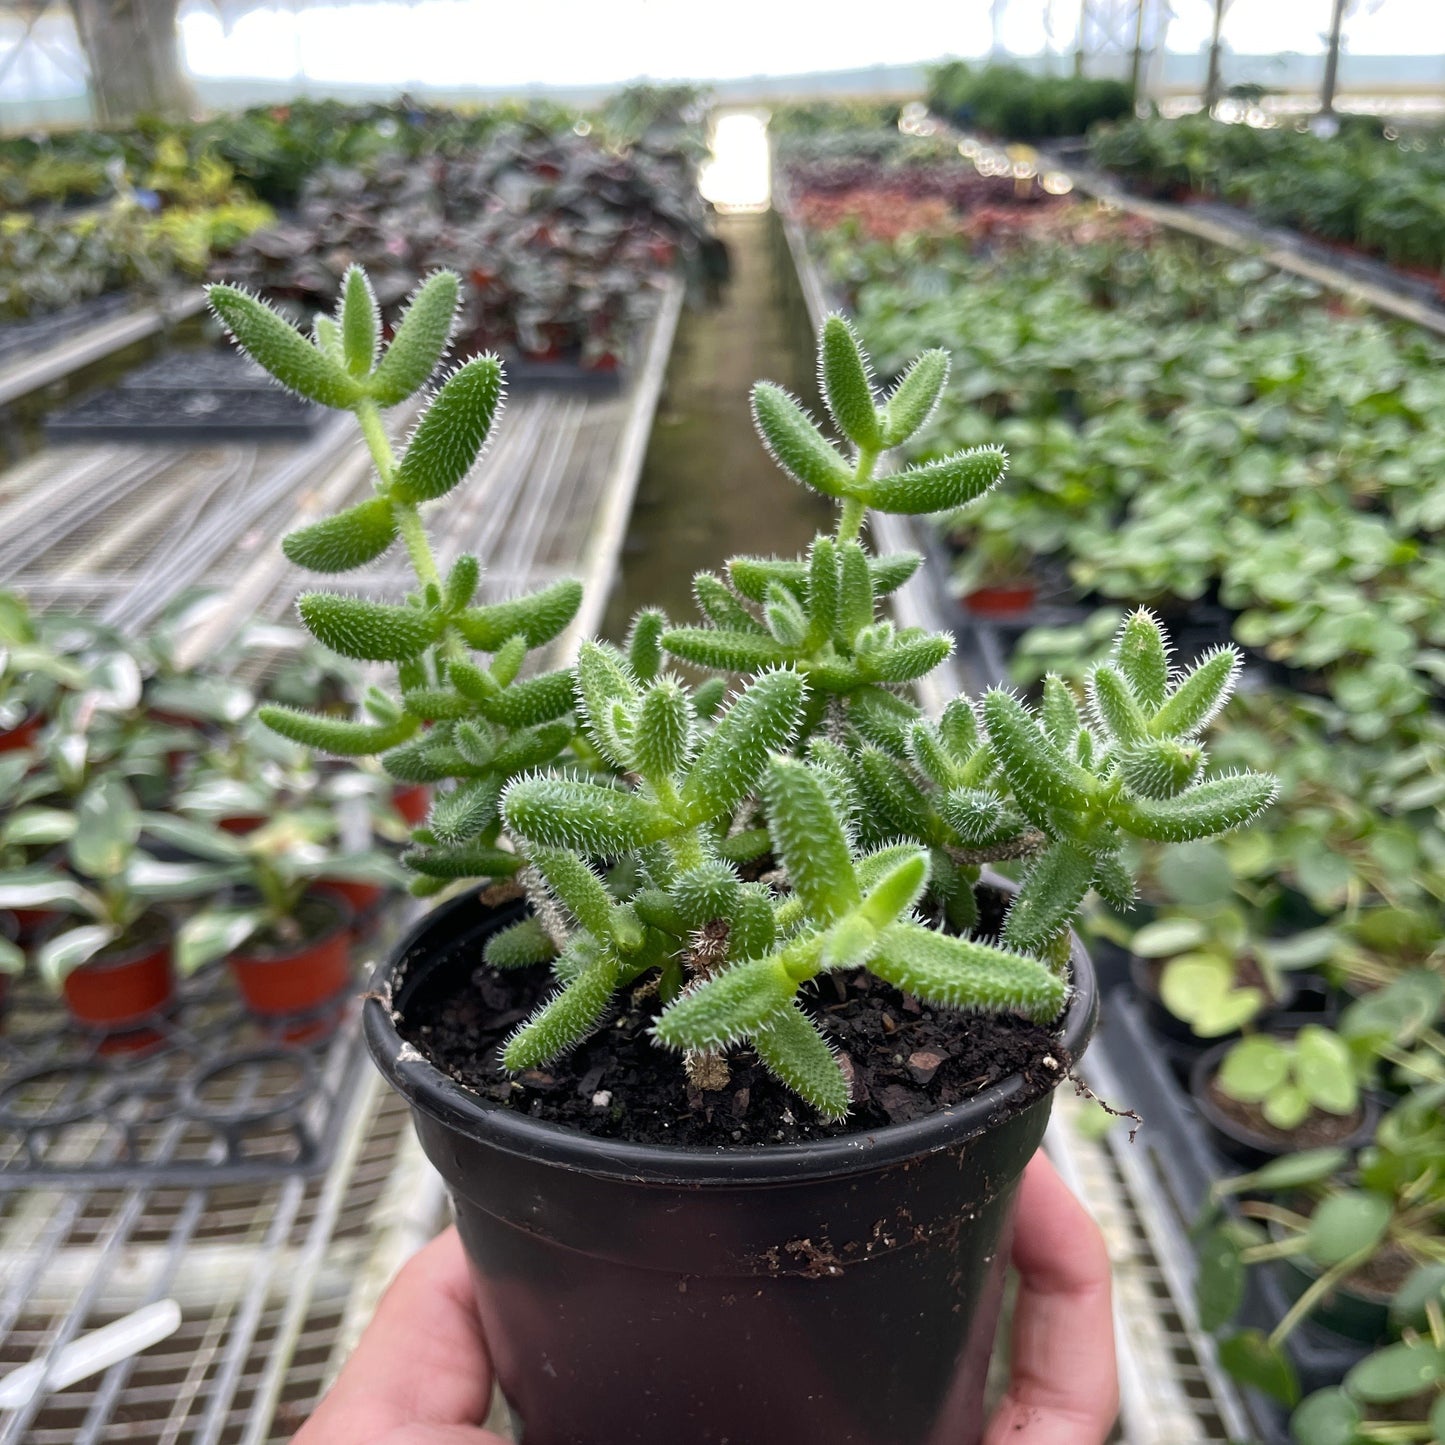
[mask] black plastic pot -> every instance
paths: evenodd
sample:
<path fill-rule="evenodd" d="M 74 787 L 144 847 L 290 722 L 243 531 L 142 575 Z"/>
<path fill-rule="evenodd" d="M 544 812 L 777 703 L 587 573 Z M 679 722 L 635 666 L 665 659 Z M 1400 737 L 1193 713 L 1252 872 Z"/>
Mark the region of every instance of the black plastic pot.
<path fill-rule="evenodd" d="M 1194 1063 L 1189 1082 L 1190 1094 L 1212 1144 L 1223 1157 L 1247 1169 L 1253 1169 L 1305 1146 L 1281 1142 L 1270 1136 L 1249 1128 L 1222 1111 L 1211 1098 L 1207 1086 L 1235 1041 L 1225 1040 L 1201 1054 Z M 1333 1146 L 1349 1149 L 1361 1148 L 1373 1138 L 1380 1111 L 1378 1102 L 1371 1094 L 1361 1093 L 1361 1117 L 1358 1125 L 1328 1142 Z"/>
<path fill-rule="evenodd" d="M 521 904 L 489 912 L 472 894 L 425 917 L 378 972 L 363 1016 L 368 1044 L 383 1074 L 409 1102 L 423 1147 L 452 1193 L 498 1375 L 527 1445 L 976 1445 L 981 1435 L 984 1385 L 1002 1293 L 1016 1183 L 1045 1132 L 1051 1094 L 1011 1110 L 1023 1081 L 1011 1077 L 959 1107 L 907 1124 L 798 1146 L 669 1149 L 597 1138 L 486 1103 L 442 1073 L 399 1035 L 392 1010 L 474 968 L 484 936 L 521 915 Z M 1062 1043 L 1077 1058 L 1093 1031 L 1098 1012 L 1091 963 L 1078 945 Z"/>

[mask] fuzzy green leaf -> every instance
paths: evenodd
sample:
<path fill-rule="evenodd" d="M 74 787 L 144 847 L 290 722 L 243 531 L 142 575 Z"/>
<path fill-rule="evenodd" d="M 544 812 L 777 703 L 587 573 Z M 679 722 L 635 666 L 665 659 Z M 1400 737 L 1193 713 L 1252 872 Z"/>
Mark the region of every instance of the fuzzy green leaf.
<path fill-rule="evenodd" d="M 964 847 L 977 847 L 994 842 L 1019 831 L 1020 822 L 1007 808 L 1003 798 L 990 789 L 958 788 L 948 792 L 939 799 L 939 810 Z"/>
<path fill-rule="evenodd" d="M 857 754 L 858 776 L 868 808 L 882 819 L 887 828 L 899 834 L 929 840 L 936 831 L 929 802 L 903 764 L 879 747 L 866 746 Z"/>
<path fill-rule="evenodd" d="M 1092 794 L 1095 782 L 1085 771 L 1068 760 L 1042 732 L 1020 702 L 1008 692 L 992 690 L 983 698 L 982 709 L 992 748 L 1021 803 L 1031 802 L 1045 809 L 1083 810 Z"/>
<path fill-rule="evenodd" d="M 753 1035 L 753 1045 L 760 1059 L 771 1073 L 830 1120 L 842 1119 L 850 1107 L 849 1086 L 838 1059 L 814 1022 L 795 1003 L 774 1015 Z"/>
<path fill-rule="evenodd" d="M 943 633 L 905 633 L 891 646 L 859 655 L 856 660 L 865 680 L 893 685 L 899 685 L 927 675 L 951 655 L 954 645 L 953 637 Z"/>
<path fill-rule="evenodd" d="M 1008 911 L 1003 932 L 1003 941 L 1013 947 L 1029 951 L 1039 950 L 1061 932 L 1071 926 L 1078 908 L 1090 888 L 1095 869 L 1093 858 L 1062 842 L 1054 842 L 1034 861 Z"/>
<path fill-rule="evenodd" d="M 1277 793 L 1277 781 L 1268 775 L 1246 772 L 1217 778 L 1200 784 L 1172 798 L 1161 799 L 1121 797 L 1113 811 L 1117 822 L 1136 836 L 1160 842 L 1185 842 L 1214 836 L 1240 826 L 1270 805 Z"/>
<path fill-rule="evenodd" d="M 353 265 L 348 268 L 342 282 L 340 306 L 340 326 L 342 346 L 346 368 L 353 377 L 366 378 L 376 361 L 381 321 L 379 307 L 368 279 L 361 266 Z"/>
<path fill-rule="evenodd" d="M 460 845 L 476 837 L 496 821 L 501 782 L 496 776 L 462 782 L 452 790 L 436 792 L 427 818 L 427 826 L 441 845 Z"/>
<path fill-rule="evenodd" d="M 873 623 L 875 610 L 873 585 L 866 554 L 859 543 L 850 541 L 839 545 L 840 587 L 837 608 L 837 632 L 846 644 L 851 645 L 860 631 Z"/>
<path fill-rule="evenodd" d="M 451 661 L 448 666 L 448 676 L 460 692 L 475 704 L 479 712 L 489 721 L 510 727 L 533 726 L 559 718 L 572 709 L 574 702 L 574 673 L 566 669 L 541 674 L 503 688 L 485 671 L 463 661 Z"/>
<path fill-rule="evenodd" d="M 662 660 L 661 637 L 667 626 L 666 615 L 660 609 L 649 608 L 638 611 L 634 616 L 627 641 L 627 658 L 633 674 L 641 682 L 648 682 L 655 678 L 660 671 Z"/>
<path fill-rule="evenodd" d="M 408 849 L 400 856 L 403 865 L 414 872 L 441 880 L 508 877 L 516 872 L 522 861 L 517 855 L 498 848 L 469 844 L 453 848 L 421 847 Z"/>
<path fill-rule="evenodd" d="M 556 956 L 557 950 L 552 938 L 535 918 L 527 917 L 490 936 L 485 945 L 483 955 L 485 963 L 499 969 L 521 968 L 549 962 Z"/>
<path fill-rule="evenodd" d="M 770 583 L 776 582 L 786 587 L 801 599 L 806 595 L 808 581 L 807 564 L 796 559 L 768 558 L 741 556 L 729 559 L 726 565 L 733 585 L 743 597 L 758 603 L 763 601 Z"/>
<path fill-rule="evenodd" d="M 396 470 L 395 492 L 410 502 L 431 501 L 446 495 L 465 478 L 475 464 L 492 428 L 502 393 L 502 365 L 493 355 L 471 359 L 449 375 L 421 417 Z"/>
<path fill-rule="evenodd" d="M 847 495 L 853 481 L 853 473 L 836 449 L 829 443 L 799 404 L 782 389 L 770 383 L 760 382 L 753 387 L 752 406 L 755 425 L 767 449 L 780 466 L 795 480 L 829 496 L 842 497 Z"/>
<path fill-rule="evenodd" d="M 874 595 L 880 598 L 889 595 L 901 587 L 917 572 L 923 561 L 921 554 L 914 552 L 903 552 L 868 559 Z"/>
<path fill-rule="evenodd" d="M 366 756 L 379 754 L 399 745 L 415 734 L 421 724 L 414 716 L 403 716 L 390 723 L 373 723 L 332 718 L 281 705 L 266 704 L 259 709 L 258 715 L 263 724 L 281 736 L 310 748 L 337 756 Z"/>
<path fill-rule="evenodd" d="M 1115 661 L 1128 682 L 1140 706 L 1152 714 L 1162 705 L 1167 695 L 1169 678 L 1169 647 L 1162 626 L 1148 611 L 1140 609 L 1130 615 L 1122 625 L 1114 646 Z"/>
<path fill-rule="evenodd" d="M 913 436 L 927 423 L 941 395 L 949 374 L 949 358 L 946 352 L 935 349 L 924 352 L 912 362 L 883 407 L 883 444 L 891 448 L 901 444 Z"/>
<path fill-rule="evenodd" d="M 677 916 L 687 930 L 697 929 L 712 920 L 730 915 L 736 903 L 740 886 L 737 874 L 728 864 L 720 860 L 708 860 L 681 873 L 669 891 L 677 910 Z"/>
<path fill-rule="evenodd" d="M 1099 724 L 1116 742 L 1127 745 L 1140 741 L 1148 736 L 1148 723 L 1122 672 L 1110 663 L 1102 663 L 1092 671 L 1088 680 L 1089 698 L 1093 712 Z"/>
<path fill-rule="evenodd" d="M 329 407 L 347 410 L 363 397 L 361 386 L 335 359 L 321 352 L 288 322 L 257 298 L 231 285 L 213 285 L 207 289 L 210 305 L 242 350 L 285 386 L 299 395 Z"/>
<path fill-rule="evenodd" d="M 749 883 L 741 886 L 734 897 L 730 917 L 729 954 L 734 959 L 749 959 L 761 957 L 774 947 L 776 932 L 771 892 L 765 884 Z"/>
<path fill-rule="evenodd" d="M 386 351 L 368 382 L 367 392 L 382 407 L 396 405 L 419 390 L 432 375 L 450 344 L 459 295 L 459 279 L 453 272 L 439 271 L 428 277 L 414 295 Z"/>
<path fill-rule="evenodd" d="M 869 963 L 871 971 L 905 992 L 938 1006 L 987 1012 L 1015 1012 L 1043 1023 L 1057 1017 L 1068 995 L 1065 982 L 1041 962 L 973 940 L 953 937 L 915 923 L 899 922 L 884 930 L 880 950 Z"/>
<path fill-rule="evenodd" d="M 415 717 L 428 721 L 464 719 L 471 714 L 473 706 L 467 698 L 458 692 L 443 688 L 425 688 L 406 691 L 403 695 L 405 709 Z"/>
<path fill-rule="evenodd" d="M 997 446 L 983 446 L 956 453 L 942 459 L 873 478 L 859 493 L 870 506 L 879 511 L 898 514 L 931 514 L 960 507 L 984 495 L 1000 481 L 1007 469 L 1007 454 Z"/>
<path fill-rule="evenodd" d="M 819 776 L 808 765 L 783 757 L 774 757 L 764 775 L 762 795 L 777 854 L 787 870 L 793 889 L 810 918 L 824 924 L 838 920 L 861 901 L 848 840 Z"/>
<path fill-rule="evenodd" d="M 859 448 L 875 452 L 883 447 L 883 434 L 873 395 L 868 362 L 852 326 L 842 315 L 836 313 L 825 319 L 818 345 L 820 376 L 825 403 L 840 431 Z"/>
<path fill-rule="evenodd" d="M 671 628 L 663 634 L 662 642 L 665 650 L 677 657 L 700 666 L 731 672 L 747 673 L 790 661 L 790 652 L 767 633 L 700 627 Z"/>
<path fill-rule="evenodd" d="M 283 553 L 293 564 L 324 573 L 343 572 L 363 565 L 382 555 L 396 538 L 397 526 L 391 502 L 385 497 L 378 496 L 366 500 L 328 518 L 286 534 L 281 541 Z"/>
<path fill-rule="evenodd" d="M 1227 701 L 1233 689 L 1240 666 L 1240 656 L 1234 648 L 1225 646 L 1209 654 L 1184 677 L 1149 722 L 1149 731 L 1153 736 L 1189 737 L 1198 733 L 1214 718 Z"/>
<path fill-rule="evenodd" d="M 575 916 L 580 925 L 600 940 L 612 937 L 613 902 L 602 880 L 583 858 L 566 849 L 533 848 L 528 856 L 555 895 Z"/>
<path fill-rule="evenodd" d="M 840 582 L 837 548 L 832 539 L 825 536 L 816 536 L 811 546 L 808 561 L 808 613 L 809 625 L 808 640 L 813 647 L 818 647 L 833 636 L 837 628 Z"/>
<path fill-rule="evenodd" d="M 747 610 L 723 581 L 711 572 L 699 572 L 693 578 L 693 592 L 699 608 L 714 625 L 719 628 L 763 635 L 765 630 L 761 623 Z"/>
<path fill-rule="evenodd" d="M 645 692 L 637 710 L 633 738 L 633 758 L 636 769 L 647 779 L 671 778 L 684 766 L 692 751 L 695 723 L 691 701 L 682 685 L 672 676 L 656 680 Z"/>
<path fill-rule="evenodd" d="M 427 612 L 411 607 L 372 602 L 362 598 L 329 593 L 303 593 L 295 604 L 305 625 L 322 644 L 343 655 L 360 660 L 399 661 L 418 657 L 441 631 L 439 621 Z"/>
<path fill-rule="evenodd" d="M 777 584 L 771 584 L 764 603 L 764 614 L 768 630 L 781 646 L 793 652 L 805 646 L 809 633 L 809 619 L 796 597 L 786 589 Z"/>
<path fill-rule="evenodd" d="M 502 1051 L 502 1064 L 509 1072 L 517 1073 L 551 1062 L 574 1047 L 595 1030 L 610 1002 L 620 979 L 622 966 L 615 956 L 603 952 L 597 959 L 543 1005 L 508 1039 Z"/>
<path fill-rule="evenodd" d="M 552 640 L 572 621 L 582 601 L 582 584 L 574 579 L 563 579 L 537 591 L 503 602 L 467 609 L 455 617 L 455 624 L 469 645 L 481 651 L 494 651 L 515 635 L 523 635 L 529 648 L 537 648 Z"/>
<path fill-rule="evenodd" d="M 787 748 L 796 734 L 808 689 L 801 675 L 787 668 L 760 674 L 730 706 L 699 750 L 680 794 L 685 816 L 691 824 L 729 817 L 746 796 L 754 789 L 771 753 Z"/>
<path fill-rule="evenodd" d="M 553 722 L 516 730 L 495 752 L 491 763 L 499 772 L 508 775 L 538 767 L 555 759 L 572 739 L 572 727 L 566 722 Z"/>
<path fill-rule="evenodd" d="M 1203 763 L 1203 750 L 1198 744 L 1181 742 L 1172 738 L 1146 740 L 1127 748 L 1120 754 L 1119 765 L 1121 775 L 1132 790 L 1143 797 L 1159 799 L 1174 797 L 1197 780 Z"/>
<path fill-rule="evenodd" d="M 472 600 L 480 580 L 481 569 L 479 560 L 474 554 L 462 553 L 455 560 L 446 577 L 443 587 L 443 607 L 449 613 L 460 611 Z"/>
<path fill-rule="evenodd" d="M 555 777 L 529 777 L 512 782 L 502 797 L 502 813 L 512 831 L 536 845 L 552 848 L 572 848 L 595 857 L 608 857 L 631 851 L 666 836 L 670 825 L 657 807 L 637 795 L 591 782 Z"/>
<path fill-rule="evenodd" d="M 773 1017 L 789 1006 L 797 988 L 777 955 L 737 963 L 682 994 L 660 1014 L 654 1034 L 663 1045 L 677 1049 L 703 1049 L 725 1047 L 753 1034 Z"/>
<path fill-rule="evenodd" d="M 1061 752 L 1068 752 L 1073 746 L 1082 723 L 1076 699 L 1068 684 L 1057 674 L 1050 673 L 1044 678 L 1041 711 L 1041 719 L 1050 740 Z"/>

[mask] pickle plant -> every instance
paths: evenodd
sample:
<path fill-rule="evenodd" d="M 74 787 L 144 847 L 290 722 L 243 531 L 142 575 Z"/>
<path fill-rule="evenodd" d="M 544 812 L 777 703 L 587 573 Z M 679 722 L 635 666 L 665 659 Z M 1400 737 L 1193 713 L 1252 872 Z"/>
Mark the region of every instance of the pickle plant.
<path fill-rule="evenodd" d="M 444 272 L 426 281 L 379 360 L 377 312 L 363 275 L 351 272 L 335 316 L 321 316 L 309 340 L 244 291 L 215 286 L 211 301 L 244 349 L 282 382 L 311 399 L 355 412 L 376 462 L 376 495 L 283 541 L 288 557 L 319 570 L 342 571 L 369 561 L 401 537 L 417 573 L 417 590 L 399 605 L 315 592 L 299 599 L 301 619 L 321 641 L 355 658 L 396 663 L 401 696 L 372 693 L 364 719 L 340 722 L 272 706 L 261 715 L 287 737 L 337 753 L 377 752 L 394 777 L 442 783 L 408 860 L 431 889 L 440 879 L 524 871 L 533 913 L 488 941 L 486 959 L 499 968 L 551 962 L 559 988 L 504 1044 L 502 1064 L 516 1073 L 555 1059 L 597 1028 L 624 989 L 659 994 L 656 1041 L 683 1054 L 691 1083 L 706 1090 L 727 1082 L 727 1050 L 747 1042 L 772 1072 L 829 1118 L 848 1111 L 848 1076 L 807 1004 L 809 984 L 826 972 L 862 967 L 932 1005 L 1055 1020 L 1068 998 L 1070 922 L 1091 886 L 1122 905 L 1134 894 L 1123 847 L 1130 838 L 1186 842 L 1241 825 L 1273 799 L 1274 779 L 1251 772 L 1205 779 L 1201 733 L 1231 693 L 1239 659 L 1225 648 L 1178 672 L 1158 623 L 1141 611 L 1128 619 L 1081 700 L 1056 676 L 1046 681 L 1039 713 L 1005 690 L 953 701 L 932 721 L 907 698 L 908 688 L 948 657 L 952 638 L 887 621 L 881 606 L 921 565 L 918 555 L 873 556 L 861 539 L 868 510 L 924 515 L 961 507 L 997 485 L 1007 466 L 1002 449 L 983 446 L 894 471 L 881 464 L 929 421 L 948 378 L 946 354 L 926 351 L 884 396 L 847 321 L 831 316 L 819 337 L 822 392 L 842 443 L 835 443 L 783 389 L 761 382 L 752 395 L 758 433 L 786 474 L 837 502 L 837 524 L 800 559 L 742 557 L 694 579 L 701 624 L 674 627 L 656 610 L 638 613 L 625 648 L 585 642 L 575 669 L 517 680 L 529 651 L 556 636 L 579 605 L 575 583 L 488 608 L 474 605 L 478 565 L 465 557 L 441 578 L 418 509 L 460 484 L 485 442 L 501 395 L 501 369 L 490 356 L 466 362 L 442 383 L 398 460 L 378 415 L 423 387 L 446 345 L 458 282 Z M 984 864 L 1012 859 L 1026 867 L 997 937 L 982 937 L 974 891 Z M 694 687 L 666 669 L 670 657 L 720 674 Z"/>

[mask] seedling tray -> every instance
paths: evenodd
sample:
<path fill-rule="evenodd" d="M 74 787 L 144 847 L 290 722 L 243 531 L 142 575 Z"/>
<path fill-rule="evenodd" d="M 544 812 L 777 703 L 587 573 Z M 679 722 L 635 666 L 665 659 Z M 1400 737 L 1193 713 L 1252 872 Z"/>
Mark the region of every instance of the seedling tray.
<path fill-rule="evenodd" d="M 1134 1146 L 1148 1151 L 1151 1166 L 1163 1185 L 1178 1222 L 1186 1231 L 1194 1226 L 1215 1182 L 1241 1172 L 1214 1152 L 1187 1092 L 1179 1085 L 1165 1058 L 1162 1042 L 1146 1025 L 1142 1008 L 1128 987 L 1113 990 L 1105 999 L 1100 1036 L 1123 1093 L 1121 1099 L 1108 1101 L 1119 1107 L 1138 1107 L 1145 1119 Z M 1303 1393 L 1337 1383 L 1369 1350 L 1307 1323 L 1292 1333 L 1285 1346 L 1298 1374 Z M 1268 1331 L 1286 1314 L 1292 1302 L 1276 1269 L 1252 1268 L 1238 1323 Z M 1252 1390 L 1247 1395 L 1262 1440 L 1268 1445 L 1292 1445 L 1285 1408 Z"/>
<path fill-rule="evenodd" d="M 297 442 L 309 439 L 322 419 L 324 409 L 272 386 L 227 385 L 194 387 L 122 386 L 99 392 L 53 415 L 46 423 L 46 438 L 53 442 L 122 442 L 206 445 L 224 441 L 271 442 Z"/>
<path fill-rule="evenodd" d="M 50 349 L 71 337 L 133 309 L 137 299 L 128 293 L 120 292 L 100 296 L 63 310 L 19 321 L 0 322 L 0 363 L 23 353 L 39 354 Z"/>
<path fill-rule="evenodd" d="M 108 1188 L 137 1184 L 195 1186 L 266 1182 L 290 1175 L 312 1176 L 328 1167 L 365 1059 L 359 1041 L 357 996 L 337 1001 L 316 1015 L 262 1023 L 244 1010 L 225 965 L 216 965 L 181 983 L 171 1008 L 139 1022 L 128 1034 L 111 1036 L 83 1031 L 71 1023 L 62 1005 L 28 980 L 13 988 L 0 1035 L 0 1191 L 50 1184 Z M 313 1042 L 293 1041 L 310 1026 L 327 1031 Z"/>
<path fill-rule="evenodd" d="M 194 349 L 167 352 L 130 371 L 119 383 L 120 390 L 163 391 L 280 391 L 278 385 L 257 364 L 231 350 Z"/>

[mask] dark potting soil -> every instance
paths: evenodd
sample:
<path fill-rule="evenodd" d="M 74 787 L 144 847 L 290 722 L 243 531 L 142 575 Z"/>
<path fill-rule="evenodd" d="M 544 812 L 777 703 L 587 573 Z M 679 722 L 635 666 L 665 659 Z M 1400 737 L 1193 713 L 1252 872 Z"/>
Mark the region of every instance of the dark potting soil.
<path fill-rule="evenodd" d="M 611 1021 L 566 1057 L 543 1069 L 508 1078 L 498 1064 L 498 1049 L 514 1028 L 556 987 L 546 966 L 502 972 L 480 964 L 459 989 L 425 993 L 410 1003 L 398 1026 L 402 1035 L 452 1078 L 486 1098 L 537 1118 L 606 1138 L 695 1147 L 784 1144 L 874 1130 L 916 1119 L 962 1102 L 1015 1073 L 1023 1076 L 1026 1086 L 1004 1111 L 1010 1114 L 1058 1085 L 1072 1063 L 1053 1031 L 1017 1016 L 966 1014 L 929 1008 L 862 970 L 825 976 L 814 988 L 809 1008 L 852 1073 L 853 1108 L 845 1121 L 829 1123 L 772 1076 L 746 1046 L 729 1051 L 727 1084 L 706 1091 L 688 1084 L 680 1056 L 659 1049 L 648 1034 L 659 1008 L 655 992 L 644 981 Z"/>
<path fill-rule="evenodd" d="M 1359 1128 L 1364 1118 L 1363 1106 L 1357 1106 L 1352 1115 L 1342 1116 L 1315 1110 L 1296 1128 L 1288 1131 L 1277 1128 L 1266 1119 L 1259 1105 L 1236 1100 L 1223 1091 L 1216 1078 L 1211 1078 L 1206 1086 L 1210 1102 L 1222 1113 L 1244 1130 L 1282 1151 L 1301 1150 L 1331 1145 L 1347 1138 Z"/>

